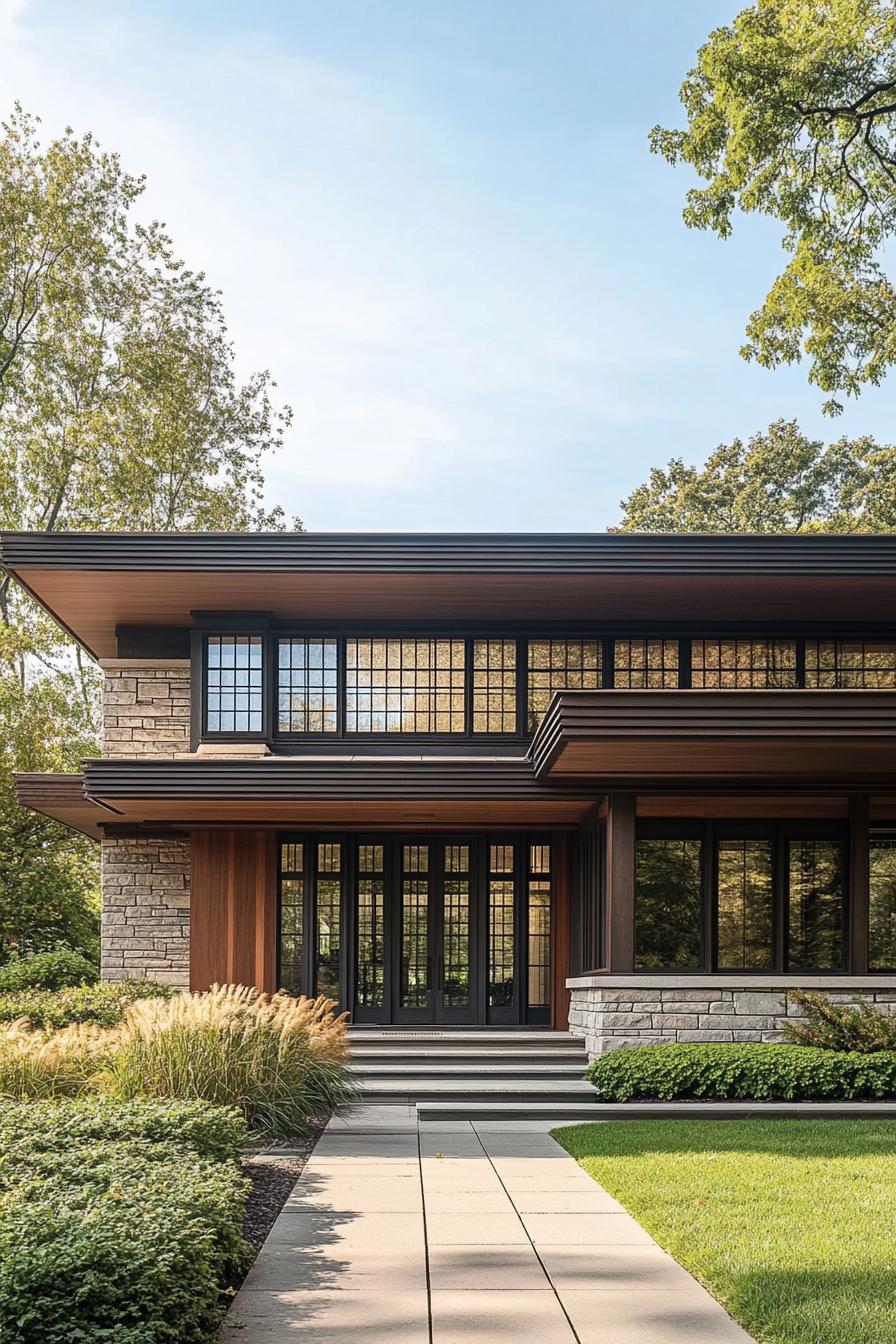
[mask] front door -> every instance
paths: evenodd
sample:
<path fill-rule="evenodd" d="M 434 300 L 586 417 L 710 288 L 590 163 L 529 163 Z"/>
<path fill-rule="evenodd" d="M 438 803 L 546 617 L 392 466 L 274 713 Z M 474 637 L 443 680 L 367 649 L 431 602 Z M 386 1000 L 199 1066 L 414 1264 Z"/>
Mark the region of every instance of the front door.
<path fill-rule="evenodd" d="M 476 1019 L 475 931 L 478 911 L 477 890 L 473 869 L 474 848 L 469 842 L 450 840 L 397 842 L 395 860 L 398 870 L 392 921 L 396 941 L 395 960 L 396 973 L 392 978 L 392 1020 L 396 1022 L 473 1023 Z"/>

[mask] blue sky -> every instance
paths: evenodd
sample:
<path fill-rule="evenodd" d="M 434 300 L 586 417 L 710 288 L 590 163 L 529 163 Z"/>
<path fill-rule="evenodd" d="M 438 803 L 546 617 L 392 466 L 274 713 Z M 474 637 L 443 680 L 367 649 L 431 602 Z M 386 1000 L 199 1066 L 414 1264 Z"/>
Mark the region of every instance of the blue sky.
<path fill-rule="evenodd" d="M 677 89 L 702 39 L 741 6 L 717 0 L 633 0 L 625 7 L 600 0 L 292 0 L 282 3 L 109 3 L 0 0 L 0 87 L 43 117 L 48 135 L 66 123 L 92 131 L 149 182 L 141 210 L 166 221 L 181 254 L 222 289 L 242 369 L 269 366 L 296 415 L 286 448 L 267 468 L 269 496 L 314 529 L 602 529 L 618 520 L 618 500 L 673 454 L 699 462 L 718 444 L 794 415 L 819 438 L 867 432 L 892 439 L 894 388 L 874 389 L 830 423 L 800 368 L 770 372 L 743 363 L 738 354 L 745 322 L 780 267 L 779 231 L 770 221 L 741 220 L 727 244 L 685 229 L 679 217 L 688 174 L 648 154 L 649 127 L 680 122 Z"/>

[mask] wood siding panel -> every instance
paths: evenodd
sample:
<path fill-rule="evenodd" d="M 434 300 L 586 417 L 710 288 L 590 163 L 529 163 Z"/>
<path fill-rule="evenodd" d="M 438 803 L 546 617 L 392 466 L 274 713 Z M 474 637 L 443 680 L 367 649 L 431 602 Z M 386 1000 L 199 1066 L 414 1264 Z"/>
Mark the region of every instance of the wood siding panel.
<path fill-rule="evenodd" d="M 240 983 L 271 991 L 276 988 L 276 891 L 275 838 L 272 832 L 240 831 L 192 831 L 191 944 L 191 989 L 205 989 L 214 983 Z"/>

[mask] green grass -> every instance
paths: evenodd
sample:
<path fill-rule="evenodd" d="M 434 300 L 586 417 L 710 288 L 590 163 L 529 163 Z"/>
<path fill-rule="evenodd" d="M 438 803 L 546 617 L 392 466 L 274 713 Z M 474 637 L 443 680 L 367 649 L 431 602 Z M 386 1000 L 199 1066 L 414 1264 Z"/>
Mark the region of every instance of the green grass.
<path fill-rule="evenodd" d="M 763 1344 L 896 1344 L 896 1120 L 771 1120 L 641 1121 L 581 1125 L 553 1131 L 556 1139 L 684 1266 Z"/>

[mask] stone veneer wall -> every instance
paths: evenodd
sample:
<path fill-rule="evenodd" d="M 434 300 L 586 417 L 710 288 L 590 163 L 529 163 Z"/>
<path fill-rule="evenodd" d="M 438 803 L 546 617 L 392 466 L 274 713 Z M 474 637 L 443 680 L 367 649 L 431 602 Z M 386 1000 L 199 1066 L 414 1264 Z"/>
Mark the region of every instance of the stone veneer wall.
<path fill-rule="evenodd" d="M 819 990 L 833 999 L 851 1001 L 857 994 L 878 1004 L 886 1012 L 896 1011 L 896 981 L 863 977 L 795 976 L 748 979 L 728 976 L 698 978 L 685 976 L 678 985 L 672 976 L 663 977 L 662 984 L 652 975 L 632 979 L 616 976 L 582 978 L 569 982 L 571 993 L 569 1032 L 584 1039 L 590 1057 L 618 1047 L 691 1042 L 755 1042 L 783 1040 L 780 1028 L 782 1018 L 802 1015 L 797 1005 L 789 1000 L 788 990 L 796 988 Z"/>
<path fill-rule="evenodd" d="M 190 660 L 107 659 L 99 663 L 105 675 L 103 707 L 102 753 L 105 758 L 131 758 L 144 757 L 168 758 L 190 752 Z"/>
<path fill-rule="evenodd" d="M 144 979 L 160 982 L 178 989 L 189 989 L 190 901 L 190 839 L 140 837 L 136 838 L 106 838 L 102 842 L 102 903 L 101 970 L 103 980 Z"/>

